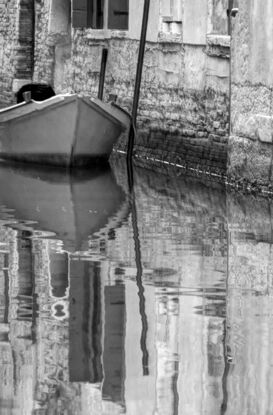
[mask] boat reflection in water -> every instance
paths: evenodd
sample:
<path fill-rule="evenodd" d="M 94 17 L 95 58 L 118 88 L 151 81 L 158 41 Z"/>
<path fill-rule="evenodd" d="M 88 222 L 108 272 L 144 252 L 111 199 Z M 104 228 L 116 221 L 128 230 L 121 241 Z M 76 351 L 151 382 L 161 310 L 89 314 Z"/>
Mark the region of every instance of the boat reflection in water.
<path fill-rule="evenodd" d="M 126 211 L 126 201 L 125 194 L 122 189 L 117 183 L 109 164 L 90 170 L 76 170 L 69 173 L 64 169 L 34 168 L 26 165 L 14 166 L 4 164 L 0 166 L 0 212 L 8 211 L 7 220 L 11 216 L 20 221 L 15 227 L 27 230 L 37 229 L 48 232 L 65 243 L 63 248 L 69 251 L 80 250 L 87 247 L 86 243 L 89 235 L 96 233 L 105 227 L 110 229 L 112 220 L 119 214 L 119 209 L 123 208 L 122 213 Z"/>

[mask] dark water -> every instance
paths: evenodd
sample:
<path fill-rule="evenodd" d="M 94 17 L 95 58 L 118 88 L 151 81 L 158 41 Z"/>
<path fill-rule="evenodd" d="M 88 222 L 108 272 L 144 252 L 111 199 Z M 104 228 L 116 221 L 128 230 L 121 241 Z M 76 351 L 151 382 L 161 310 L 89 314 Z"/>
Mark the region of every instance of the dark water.
<path fill-rule="evenodd" d="M 0 414 L 61 414 L 198 415 L 203 414 L 260 415 L 273 413 L 272 391 L 273 383 L 273 282 L 272 217 L 271 204 L 265 200 L 260 201 L 249 197 L 226 193 L 224 187 L 200 182 L 192 178 L 174 177 L 138 168 L 134 172 L 135 181 L 134 194 L 129 195 L 125 165 L 116 159 L 111 169 L 68 176 L 61 172 L 0 166 Z"/>

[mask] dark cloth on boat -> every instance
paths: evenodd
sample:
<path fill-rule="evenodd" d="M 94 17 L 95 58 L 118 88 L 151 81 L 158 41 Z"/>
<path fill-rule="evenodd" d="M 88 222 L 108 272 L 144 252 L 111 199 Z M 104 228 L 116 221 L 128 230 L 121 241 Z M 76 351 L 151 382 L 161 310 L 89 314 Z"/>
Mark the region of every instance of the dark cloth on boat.
<path fill-rule="evenodd" d="M 43 101 L 52 97 L 56 95 L 53 89 L 50 85 L 46 84 L 38 83 L 31 83 L 25 85 L 20 88 L 16 94 L 17 103 L 19 103 L 24 102 L 24 98 L 23 94 L 26 92 L 30 92 L 31 94 L 31 99 L 32 99 L 36 101 Z"/>

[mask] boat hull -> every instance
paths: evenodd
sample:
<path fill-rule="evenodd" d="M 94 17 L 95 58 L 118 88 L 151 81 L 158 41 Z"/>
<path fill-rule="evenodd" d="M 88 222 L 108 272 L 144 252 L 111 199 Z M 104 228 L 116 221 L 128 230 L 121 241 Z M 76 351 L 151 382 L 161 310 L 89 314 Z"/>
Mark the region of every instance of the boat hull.
<path fill-rule="evenodd" d="M 121 133 L 129 124 L 129 117 L 126 118 L 122 111 L 118 111 L 110 105 L 97 100 L 92 100 L 80 97 L 76 95 L 58 95 L 42 102 L 32 101 L 28 103 L 18 104 L 0 111 L 0 157 L 4 159 L 32 163 L 56 165 L 68 167 L 77 166 L 84 166 L 108 160 L 114 145 Z"/>

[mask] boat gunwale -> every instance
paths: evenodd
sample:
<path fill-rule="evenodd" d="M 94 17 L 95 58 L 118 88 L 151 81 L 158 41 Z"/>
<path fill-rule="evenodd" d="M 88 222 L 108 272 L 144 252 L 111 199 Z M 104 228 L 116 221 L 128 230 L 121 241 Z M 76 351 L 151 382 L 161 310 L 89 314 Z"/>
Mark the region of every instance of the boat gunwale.
<path fill-rule="evenodd" d="M 110 120 L 111 121 L 120 126 L 125 130 L 127 126 L 119 119 L 115 117 L 116 116 L 111 113 L 111 103 L 106 103 L 98 99 L 93 98 L 81 97 L 82 100 L 88 105 L 95 108 L 96 111 L 102 114 L 106 114 Z M 118 108 L 115 109 L 119 109 L 122 113 L 122 109 Z"/>
<path fill-rule="evenodd" d="M 61 104 L 68 104 L 75 100 L 79 103 L 79 101 L 83 101 L 87 105 L 91 107 L 96 111 L 101 114 L 107 117 L 110 121 L 121 127 L 123 131 L 127 128 L 126 124 L 116 117 L 111 112 L 111 103 L 105 103 L 99 100 L 77 95 L 78 94 L 60 94 L 43 101 L 38 101 L 32 100 L 29 102 L 25 102 L 10 106 L 0 110 L 0 120 L 0 124 L 4 124 L 10 122 L 15 122 L 18 120 L 36 113 L 42 110 L 50 110 L 57 107 Z M 124 113 L 123 109 L 116 106 L 112 106 L 117 110 Z M 12 112 L 18 110 L 23 110 L 25 109 L 28 111 L 23 111 L 18 114 Z M 36 105 L 31 109 L 31 104 Z M 7 119 L 1 119 L 6 117 L 4 116 L 7 115 Z"/>
<path fill-rule="evenodd" d="M 30 102 L 26 102 L 5 108 L 6 109 L 0 111 L 0 120 L 0 124 L 4 124 L 10 122 L 15 122 L 18 120 L 36 113 L 43 110 L 50 110 L 57 107 L 61 104 L 68 104 L 78 98 L 76 94 L 70 95 L 59 95 L 49 98 L 48 100 L 40 101 L 31 100 Z M 12 114 L 13 111 L 19 110 L 24 108 L 29 111 L 27 111 L 17 114 L 16 113 Z M 5 117 L 6 114 L 9 117 L 6 119 L 1 119 Z M 35 105 L 31 108 L 31 104 Z M 64 99 L 68 97 L 70 99 Z M 55 98 L 58 97 L 58 100 Z"/>

